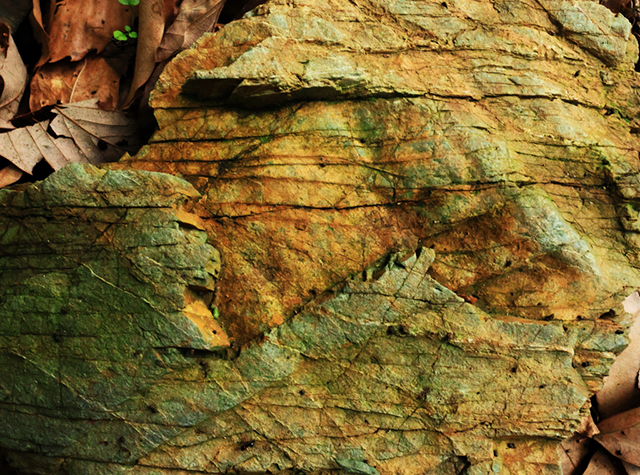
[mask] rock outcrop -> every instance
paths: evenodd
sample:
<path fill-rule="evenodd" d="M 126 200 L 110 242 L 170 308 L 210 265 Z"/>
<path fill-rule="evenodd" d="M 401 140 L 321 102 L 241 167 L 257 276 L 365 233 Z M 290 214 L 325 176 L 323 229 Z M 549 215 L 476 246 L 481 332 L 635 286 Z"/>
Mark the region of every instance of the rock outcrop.
<path fill-rule="evenodd" d="M 147 147 L 104 172 L 66 169 L 27 191 L 0 194 L 0 219 L 8 222 L 0 256 L 4 371 L 0 443 L 15 467 L 66 474 L 295 473 L 423 474 L 559 473 L 557 442 L 574 431 L 617 353 L 624 348 L 629 320 L 620 302 L 640 285 L 639 95 L 638 46 L 627 20 L 590 1 L 273 0 L 203 40 L 169 64 L 152 97 L 160 128 Z M 92 337 L 86 353 L 76 338 Z M 24 238 L 20 229 L 39 229 Z"/>

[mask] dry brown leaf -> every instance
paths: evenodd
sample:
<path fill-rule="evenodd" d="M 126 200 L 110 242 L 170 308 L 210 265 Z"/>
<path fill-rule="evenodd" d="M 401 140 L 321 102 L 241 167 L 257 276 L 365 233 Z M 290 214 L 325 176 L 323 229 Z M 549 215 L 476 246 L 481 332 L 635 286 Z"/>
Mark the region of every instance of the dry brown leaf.
<path fill-rule="evenodd" d="M 31 174 L 35 165 L 43 158 L 56 171 L 71 162 L 98 163 L 116 160 L 125 152 L 134 152 L 139 145 L 136 123 L 120 111 L 104 111 L 97 108 L 96 100 L 56 107 L 54 120 L 41 122 L 34 125 L 12 130 L 0 135 L 0 155 L 25 172 Z"/>
<path fill-rule="evenodd" d="M 592 458 L 584 474 L 585 475 L 625 475 L 616 462 L 604 449 L 600 449 Z"/>
<path fill-rule="evenodd" d="M 131 7 L 121 4 L 116 0 L 93 0 L 71 1 L 50 0 L 49 10 L 50 14 L 40 22 L 48 34 L 48 52 L 43 54 L 38 63 L 38 67 L 46 62 L 56 62 L 68 56 L 72 61 L 79 61 L 90 51 L 94 50 L 98 53 L 102 51 L 112 39 L 113 31 L 122 29 L 131 22 Z"/>
<path fill-rule="evenodd" d="M 89 55 L 80 62 L 72 62 L 65 60 L 43 65 L 34 75 L 31 82 L 29 104 L 31 111 L 35 111 L 48 105 L 78 102 L 90 99 L 97 99 L 99 107 L 105 110 L 115 110 L 117 106 L 120 78 L 109 65 L 104 58 L 93 55 Z"/>
<path fill-rule="evenodd" d="M 37 65 L 40 65 L 47 61 L 50 56 L 49 49 L 49 37 L 46 31 L 40 4 L 40 1 L 34 1 L 32 11 L 30 17 L 30 22 L 35 38 L 42 47 L 41 57 Z"/>
<path fill-rule="evenodd" d="M 624 461 L 622 461 L 622 463 L 627 473 L 627 475 L 640 475 L 640 467 L 637 466 Z"/>
<path fill-rule="evenodd" d="M 66 157 L 60 151 L 60 143 L 69 139 L 54 139 L 46 131 L 50 121 L 44 121 L 31 126 L 16 129 L 0 134 L 0 154 L 14 165 L 26 173 L 31 174 L 36 164 L 44 157 L 55 171 L 73 160 L 64 158 Z"/>
<path fill-rule="evenodd" d="M 60 106 L 55 109 L 57 116 L 51 122 L 51 127 L 57 135 L 72 138 L 92 163 L 118 160 L 126 152 L 135 152 L 141 145 L 136 121 L 128 117 L 121 111 L 105 111 L 98 108 L 96 99 L 77 103 Z"/>
<path fill-rule="evenodd" d="M 184 0 L 181 5 L 178 15 L 173 23 L 166 32 L 156 54 L 156 61 L 159 62 L 167 59 L 175 53 L 186 49 L 205 33 L 213 30 L 225 3 L 225 0 Z"/>
<path fill-rule="evenodd" d="M 145 0 L 140 3 L 139 7 L 139 28 L 134 73 L 130 90 L 124 104 L 124 108 L 130 105 L 138 89 L 145 84 L 153 72 L 156 62 L 155 55 L 162 39 L 164 28 L 164 17 L 163 8 L 164 0 Z"/>
<path fill-rule="evenodd" d="M 600 433 L 592 437 L 612 454 L 620 459 L 636 465 L 640 465 L 640 408 L 636 408 L 613 416 L 600 422 L 598 426 Z"/>
<path fill-rule="evenodd" d="M 170 25 L 175 19 L 179 11 L 179 5 L 181 2 L 181 0 L 164 0 L 163 9 L 164 16 L 165 20 L 165 26 Z"/>
<path fill-rule="evenodd" d="M 27 77 L 27 72 L 16 46 L 10 33 L 9 27 L 3 23 L 0 23 L 0 75 L 3 87 L 0 96 L 0 128 L 14 128 L 8 121 L 13 118 L 16 113 L 26 85 Z"/>
<path fill-rule="evenodd" d="M 20 179 L 24 172 L 12 164 L 0 169 L 0 188 L 8 186 L 14 183 Z"/>
<path fill-rule="evenodd" d="M 602 420 L 637 406 L 640 399 L 640 391 L 637 386 L 637 374 L 640 367 L 640 317 L 640 295 L 635 291 L 623 302 L 625 311 L 636 317 L 629 334 L 630 341 L 629 345 L 616 359 L 610 370 L 609 375 L 604 382 L 603 388 L 597 394 L 598 410 Z"/>
<path fill-rule="evenodd" d="M 582 474 L 584 470 L 585 461 L 592 452 L 596 443 L 580 434 L 575 434 L 574 436 L 562 442 L 560 448 L 560 459 L 563 475 L 575 475 Z"/>

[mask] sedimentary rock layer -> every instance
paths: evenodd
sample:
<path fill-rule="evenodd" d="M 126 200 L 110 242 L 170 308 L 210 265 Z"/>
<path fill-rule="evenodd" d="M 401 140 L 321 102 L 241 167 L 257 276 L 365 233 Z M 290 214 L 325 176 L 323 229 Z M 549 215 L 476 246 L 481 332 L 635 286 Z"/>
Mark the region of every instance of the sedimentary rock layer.
<path fill-rule="evenodd" d="M 41 436 L 27 429 L 2 444 L 14 465 L 60 467 L 70 473 L 299 473 L 349 472 L 370 475 L 434 473 L 559 473 L 556 443 L 574 430 L 617 353 L 624 347 L 628 321 L 620 302 L 640 285 L 638 222 L 639 197 L 637 43 L 626 20 L 594 2 L 539 1 L 273 0 L 205 39 L 169 63 L 151 99 L 160 125 L 149 146 L 112 168 L 167 172 L 184 178 L 200 193 L 185 204 L 221 255 L 222 267 L 214 286 L 197 285 L 192 298 L 208 323 L 217 315 L 232 344 L 177 346 L 166 372 L 144 376 L 144 388 L 132 368 L 126 398 L 115 398 L 107 413 L 97 412 L 80 421 L 62 420 L 75 431 Z M 45 406 L 15 397 L 4 406 L 9 413 L 28 413 L 41 422 L 58 416 Z M 150 295 L 165 283 L 160 274 L 143 281 Z M 209 256 L 201 255 L 190 264 L 206 268 Z M 178 299 L 180 318 L 193 322 Z M 168 344 L 148 344 L 167 353 Z"/>

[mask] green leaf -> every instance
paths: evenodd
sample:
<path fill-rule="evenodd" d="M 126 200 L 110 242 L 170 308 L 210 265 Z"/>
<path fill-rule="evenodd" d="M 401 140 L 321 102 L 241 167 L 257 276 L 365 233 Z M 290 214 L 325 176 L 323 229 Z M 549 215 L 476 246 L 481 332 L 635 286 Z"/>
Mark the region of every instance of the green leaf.
<path fill-rule="evenodd" d="M 127 25 L 126 27 L 125 25 L 125 28 L 126 32 L 131 32 L 131 27 Z"/>
<path fill-rule="evenodd" d="M 129 1 L 129 5 L 135 6 L 139 4 L 140 2 L 140 0 L 127 0 Z"/>
<path fill-rule="evenodd" d="M 114 38 L 119 41 L 127 41 L 127 35 L 126 35 L 122 32 L 119 30 L 117 30 L 113 32 L 113 34 Z"/>
<path fill-rule="evenodd" d="M 129 0 L 118 0 L 119 2 L 120 3 L 124 5 L 129 5 Z"/>
<path fill-rule="evenodd" d="M 137 38 L 137 32 L 133 31 L 132 30 L 129 34 L 129 37 L 133 39 Z"/>

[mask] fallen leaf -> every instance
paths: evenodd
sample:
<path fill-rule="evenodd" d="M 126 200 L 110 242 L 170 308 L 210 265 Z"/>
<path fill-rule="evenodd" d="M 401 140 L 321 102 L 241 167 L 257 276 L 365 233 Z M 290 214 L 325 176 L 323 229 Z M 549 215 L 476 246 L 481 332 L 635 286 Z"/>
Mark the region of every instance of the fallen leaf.
<path fill-rule="evenodd" d="M 64 154 L 60 152 L 60 143 L 67 139 L 55 139 L 48 135 L 46 131 L 50 121 L 45 121 L 29 126 L 16 129 L 0 134 L 0 154 L 21 170 L 29 174 L 31 174 L 36 164 L 44 157 L 54 170 L 61 168 L 72 160 L 65 159 Z"/>
<path fill-rule="evenodd" d="M 78 103 L 59 106 L 53 111 L 59 115 L 51 121 L 51 127 L 57 135 L 72 138 L 91 163 L 98 163 L 118 160 L 126 152 L 135 153 L 142 144 L 138 135 L 138 129 L 137 122 L 129 117 L 123 111 L 104 111 L 97 107 L 97 100 L 91 100 Z"/>
<path fill-rule="evenodd" d="M 116 0 L 93 0 L 71 1 L 50 0 L 49 15 L 40 21 L 48 35 L 48 52 L 43 54 L 38 63 L 38 67 L 46 62 L 56 62 L 68 56 L 72 61 L 79 61 L 90 51 L 94 50 L 98 53 L 102 51 L 113 38 L 113 31 L 122 30 L 132 21 L 131 6 L 123 5 Z"/>
<path fill-rule="evenodd" d="M 138 89 L 145 84 L 151 75 L 155 67 L 156 62 L 155 55 L 163 36 L 164 26 L 163 0 L 148 0 L 140 2 L 139 13 L 139 33 L 134 70 L 134 74 L 128 96 L 125 100 L 124 108 L 130 105 Z"/>
<path fill-rule="evenodd" d="M 175 19 L 179 11 L 179 5 L 181 2 L 181 0 L 164 0 L 163 9 L 164 16 L 165 20 L 165 25 L 170 25 Z"/>
<path fill-rule="evenodd" d="M 575 434 L 574 436 L 562 442 L 560 448 L 560 459 L 563 475 L 577 475 L 583 473 L 589 456 L 597 444 L 590 439 L 580 434 Z"/>
<path fill-rule="evenodd" d="M 0 134 L 0 155 L 25 172 L 31 174 L 35 165 L 43 158 L 56 171 L 71 162 L 79 162 L 96 164 L 117 159 L 126 152 L 135 152 L 139 144 L 136 123 L 120 111 L 104 111 L 97 108 L 96 100 L 56 107 L 53 111 L 57 115 L 53 120 L 40 122 L 33 125 L 16 129 Z"/>
<path fill-rule="evenodd" d="M 9 27 L 5 23 L 0 23 L 0 77 L 2 77 L 2 91 L 0 97 L 0 128 L 14 128 L 8 121 L 14 117 L 25 89 L 27 78 L 27 73 L 26 69 L 11 35 Z"/>
<path fill-rule="evenodd" d="M 30 17 L 30 22 L 36 41 L 40 44 L 42 49 L 41 53 L 41 57 L 38 63 L 40 65 L 47 61 L 50 56 L 49 49 L 49 37 L 44 25 L 42 12 L 41 10 L 40 1 L 33 2 L 33 6 Z"/>
<path fill-rule="evenodd" d="M 624 461 L 622 461 L 622 463 L 627 473 L 627 475 L 640 475 L 640 467 L 637 466 Z"/>
<path fill-rule="evenodd" d="M 173 23 L 167 30 L 164 36 L 156 54 L 155 60 L 159 62 L 167 59 L 174 54 L 188 48 L 199 38 L 205 33 L 212 31 L 217 21 L 225 3 L 225 0 L 184 0 L 181 5 L 178 15 Z"/>
<path fill-rule="evenodd" d="M 105 110 L 116 110 L 118 100 L 120 78 L 104 58 L 93 55 L 88 55 L 82 61 L 72 62 L 65 60 L 54 63 L 45 64 L 35 73 L 31 81 L 29 103 L 31 111 L 36 111 L 43 107 L 54 104 L 79 102 L 90 99 L 97 99 L 99 107 Z"/>
<path fill-rule="evenodd" d="M 616 462 L 605 450 L 601 449 L 600 448 L 592 458 L 584 474 L 585 475 L 625 475 Z"/>
<path fill-rule="evenodd" d="M 630 344 L 616 359 L 610 370 L 609 375 L 605 378 L 603 388 L 597 393 L 598 411 L 602 420 L 637 406 L 640 396 L 640 391 L 637 386 L 637 376 L 640 365 L 640 317 L 640 295 L 634 291 L 623 303 L 626 312 L 635 316 L 635 321 L 629 332 Z"/>
<path fill-rule="evenodd" d="M 640 408 L 636 408 L 613 416 L 600 422 L 598 426 L 600 433 L 592 437 L 613 455 L 623 460 L 636 465 L 640 465 Z"/>
<path fill-rule="evenodd" d="M 14 183 L 20 179 L 23 175 L 23 171 L 13 165 L 8 165 L 0 170 L 0 188 L 8 186 Z"/>

